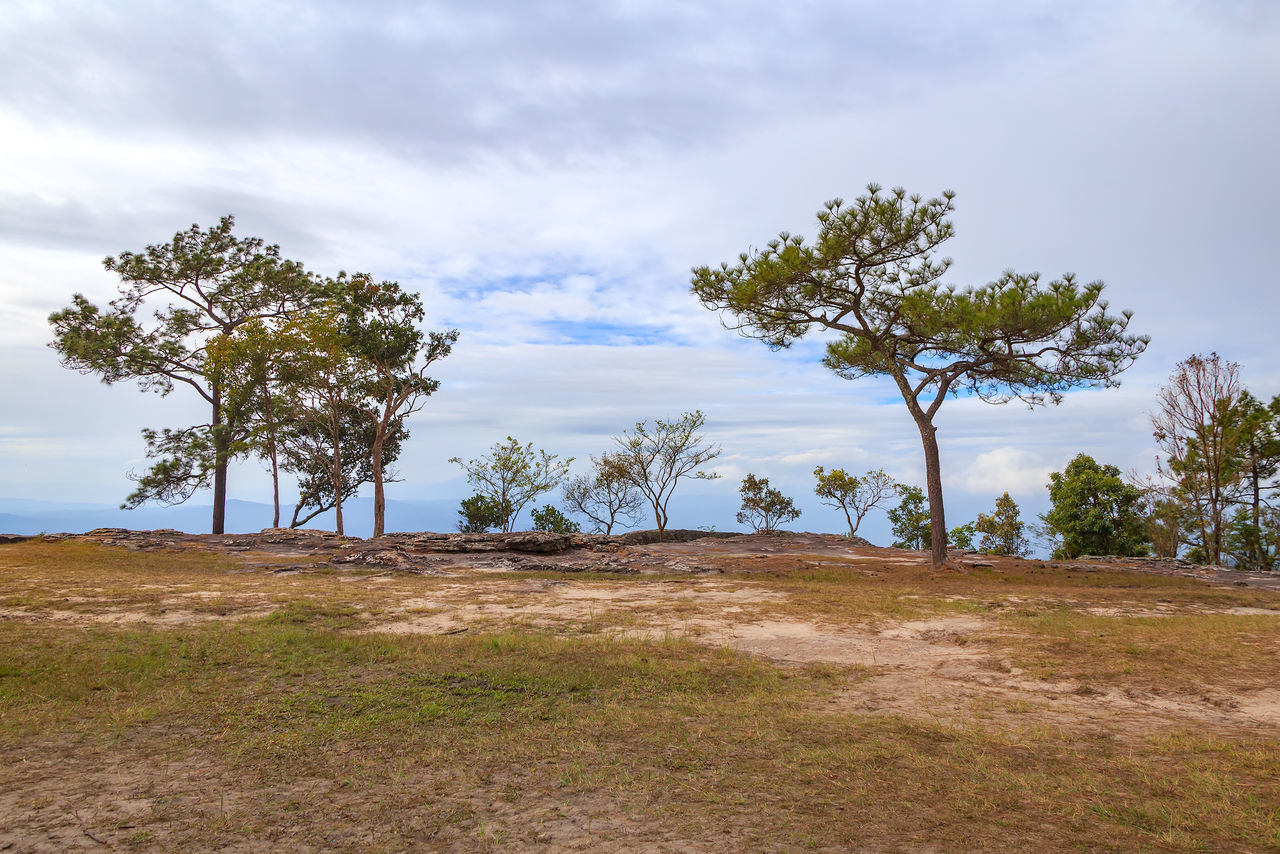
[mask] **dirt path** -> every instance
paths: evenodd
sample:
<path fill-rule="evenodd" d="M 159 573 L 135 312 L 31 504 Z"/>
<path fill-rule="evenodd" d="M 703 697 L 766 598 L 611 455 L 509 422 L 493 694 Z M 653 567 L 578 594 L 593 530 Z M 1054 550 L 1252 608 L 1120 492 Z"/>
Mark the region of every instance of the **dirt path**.
<path fill-rule="evenodd" d="M 1014 743 L 1048 729 L 1134 750 L 1155 733 L 1192 729 L 1235 737 L 1280 735 L 1280 688 L 1218 677 L 1197 690 L 1184 679 L 1171 688 L 1127 679 L 1089 680 L 1032 673 L 1023 656 L 1028 619 L 1057 615 L 1086 621 L 1098 637 L 1139 621 L 1169 624 L 1169 618 L 1220 619 L 1269 626 L 1280 617 L 1280 599 L 1268 587 L 1269 579 L 1193 578 L 1194 570 L 1141 567 L 1130 578 L 1105 565 L 1055 566 L 1042 562 L 970 557 L 970 574 L 934 574 L 918 554 L 853 545 L 839 538 L 813 535 L 634 544 L 602 543 L 554 552 L 507 552 L 481 540 L 482 552 L 431 551 L 440 541 L 406 539 L 388 550 L 312 534 L 313 552 L 288 535 L 270 535 L 276 542 L 113 534 L 117 546 L 145 551 L 164 573 L 66 569 L 40 575 L 0 551 L 0 620 L 12 625 L 172 629 L 203 624 L 226 626 L 292 609 L 333 616 L 342 633 L 462 636 L 526 630 L 566 638 L 610 637 L 676 641 L 733 649 L 802 674 L 832 669 L 835 688 L 801 706 L 839 717 L 901 720 L 956 732 L 987 728 Z M 376 843 L 366 819 L 342 821 L 356 800 L 399 817 L 404 838 L 428 839 L 433 850 L 734 851 L 752 847 L 749 819 L 715 837 L 660 822 L 602 790 L 571 790 L 554 783 L 572 768 L 412 770 L 369 784 L 309 775 L 249 784 L 232 773 L 233 763 L 159 722 L 132 725 L 110 745 L 89 736 L 55 735 L 31 740 L 9 756 L 0 793 L 0 851 L 178 850 L 190 839 L 215 839 L 226 851 L 363 850 Z M 231 555 L 232 563 L 173 569 L 165 557 L 195 551 Z M 303 841 L 274 824 L 283 813 L 302 827 L 327 829 Z M 422 798 L 429 798 L 439 825 L 414 825 Z M 543 548 L 547 541 L 533 538 L 521 547 Z M 274 819 L 259 817 L 265 803 Z"/>

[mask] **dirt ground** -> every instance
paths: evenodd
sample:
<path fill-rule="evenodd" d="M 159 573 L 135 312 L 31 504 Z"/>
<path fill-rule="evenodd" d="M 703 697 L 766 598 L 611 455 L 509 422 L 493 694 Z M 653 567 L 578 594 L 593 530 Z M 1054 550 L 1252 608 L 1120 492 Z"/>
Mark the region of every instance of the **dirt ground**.
<path fill-rule="evenodd" d="M 363 542 L 355 552 L 374 558 L 341 562 L 346 544 L 320 535 L 310 543 L 98 536 L 116 547 L 174 552 L 211 551 L 235 558 L 234 572 L 191 573 L 131 586 L 111 579 L 95 584 L 92 574 L 51 576 L 38 583 L 0 546 L 0 622 L 37 627 L 145 626 L 161 629 L 202 624 L 228 624 L 269 615 L 292 597 L 317 593 L 350 607 L 356 635 L 453 636 L 520 630 L 558 635 L 690 640 L 706 647 L 732 649 L 782 668 L 831 666 L 858 677 L 823 701 L 833 714 L 880 715 L 962 728 L 978 723 L 1012 733 L 1048 726 L 1118 741 L 1189 728 L 1225 736 L 1280 736 L 1280 685 L 1259 678 L 1177 682 L 1089 679 L 1028 664 L 1020 614 L 1062 613 L 1105 627 L 1105 621 L 1209 614 L 1258 620 L 1280 618 L 1280 594 L 1273 579 L 1143 563 L 1079 562 L 1069 565 L 963 554 L 960 572 L 932 573 L 923 554 L 852 545 L 837 536 L 801 535 L 625 545 L 613 543 L 553 552 L 414 552 L 413 543 L 371 553 Z M 238 783 L 227 765 L 169 731 L 170 755 L 153 755 L 156 720 L 110 746 L 85 734 L 47 733 L 6 757 L 8 786 L 0 793 L 0 851 L 159 850 L 182 841 L 155 831 L 175 813 L 199 812 L 213 829 L 263 794 Z M 469 797 L 462 786 L 448 791 L 457 811 L 485 814 L 494 838 L 435 836 L 437 847 L 459 851 L 483 843 L 502 850 L 602 850 L 615 850 L 740 851 L 730 828 L 721 837 L 687 836 L 628 815 L 601 793 L 551 791 L 510 804 L 492 794 L 504 786 L 525 783 L 490 779 Z M 326 841 L 302 843 L 258 829 L 253 842 L 219 836 L 228 851 L 364 849 L 377 841 L 354 825 Z M 344 783 L 319 775 L 276 782 L 269 797 L 294 800 L 302 814 L 333 798 Z M 1188 578 L 1194 589 L 1078 583 L 1118 572 Z M 845 588 L 822 588 L 822 573 L 845 573 L 866 601 L 829 602 Z M 1073 579 L 1029 587 L 999 582 L 1028 573 Z M 944 850 L 902 839 L 892 850 Z M 882 583 L 897 590 L 891 606 L 879 599 Z M 511 827 L 537 828 L 528 837 L 509 836 Z M 402 795 L 381 788 L 373 796 L 394 799 Z"/>

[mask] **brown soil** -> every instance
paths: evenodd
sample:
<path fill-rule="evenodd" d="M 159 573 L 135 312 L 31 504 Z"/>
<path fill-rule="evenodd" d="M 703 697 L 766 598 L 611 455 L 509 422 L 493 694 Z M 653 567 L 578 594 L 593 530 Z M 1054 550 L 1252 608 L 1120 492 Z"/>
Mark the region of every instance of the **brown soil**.
<path fill-rule="evenodd" d="M 848 566 L 875 579 L 901 570 L 930 573 L 927 554 L 852 544 L 844 537 L 818 534 L 726 535 L 673 542 L 626 545 L 622 538 L 532 534 L 496 535 L 390 535 L 385 542 L 342 538 L 328 532 L 275 530 L 258 535 L 193 535 L 108 529 L 68 538 L 138 549 L 206 550 L 234 555 L 251 569 L 296 577 L 325 566 L 383 569 L 384 573 L 351 575 L 347 582 L 377 586 L 390 602 L 369 617 L 366 632 L 445 634 L 519 626 L 574 632 L 596 620 L 645 639 L 676 636 L 735 649 L 784 664 L 819 663 L 871 668 L 871 698 L 860 688 L 858 707 L 935 718 L 983 707 L 989 716 L 1025 718 L 1027 704 L 1056 719 L 1147 728 L 1151 719 L 1208 721 L 1224 726 L 1280 728 L 1279 691 L 1178 695 L 1098 689 L 1069 682 L 1035 680 L 990 651 L 995 637 L 1009 634 L 993 618 L 969 615 L 839 626 L 818 620 L 769 616 L 788 597 L 756 579 L 759 574 L 795 567 Z M 76 608 L 0 608 L 0 619 L 97 623 L 172 625 L 263 616 L 273 609 L 262 590 L 168 592 L 163 585 L 152 585 L 160 607 L 143 611 L 87 596 L 63 597 Z M 1121 571 L 1197 578 L 1216 587 L 1280 590 L 1280 574 L 1234 572 L 1173 561 L 1103 558 L 1050 563 L 958 552 L 958 566 L 1016 570 L 1030 567 L 1075 572 Z M 1081 611 L 1099 616 L 1158 616 L 1189 612 L 1280 616 L 1280 595 L 1272 607 L 1146 604 L 1080 605 Z M 413 580 L 417 575 L 448 578 L 423 597 Z M 582 572 L 621 574 L 618 582 L 574 580 Z M 189 602 L 215 599 L 217 609 L 191 609 Z M 491 576 L 525 570 L 539 577 Z M 502 547 L 517 539 L 519 551 Z"/>
<path fill-rule="evenodd" d="M 1226 733 L 1280 733 L 1280 688 L 1224 682 L 1198 693 L 1037 678 L 1010 660 L 1020 640 L 1000 614 L 1027 601 L 1007 595 L 982 612 L 939 613 L 901 618 L 881 613 L 847 623 L 803 610 L 794 591 L 774 582 L 796 568 L 844 570 L 874 579 L 932 579 L 925 555 L 853 544 L 840 537 L 810 534 L 738 537 L 641 544 L 580 537 L 563 548 L 535 538 L 516 551 L 493 539 L 474 550 L 448 550 L 408 535 L 373 544 L 312 532 L 214 538 L 160 533 L 98 532 L 77 538 L 143 550 L 205 550 L 234 555 L 245 571 L 214 590 L 152 583 L 125 603 L 114 590 L 77 587 L 51 593 L 48 602 L 0 607 L 0 619 L 33 623 L 178 625 L 203 621 L 234 621 L 270 613 L 283 584 L 296 591 L 335 567 L 362 621 L 359 632 L 442 635 L 530 626 L 568 635 L 600 630 L 646 638 L 678 637 L 738 650 L 784 666 L 829 665 L 860 668 L 864 679 L 827 702 L 851 710 L 967 726 L 976 721 L 1011 729 L 1049 725 L 1121 739 L 1145 737 L 1160 727 L 1202 726 Z M 171 756 L 150 755 L 141 736 L 137 750 L 62 739 L 30 745 L 12 762 L 9 791 L 0 791 L 0 851 L 162 850 L 180 840 L 166 838 L 162 824 L 177 812 L 200 815 L 229 851 L 274 851 L 269 834 L 250 844 L 221 835 L 220 827 L 251 827 L 256 792 L 239 786 L 220 759 L 195 750 Z M 450 793 L 459 809 L 484 814 L 501 833 L 490 842 L 502 850 L 602 850 L 591 841 L 607 835 L 610 850 L 697 851 L 735 850 L 731 835 L 717 843 L 647 826 L 623 814 L 603 795 L 551 791 L 510 804 L 498 797 L 499 780 L 466 794 Z M 1280 588 L 1280 578 L 1149 561 L 1050 563 L 960 554 L 956 562 L 972 571 L 1089 573 L 1121 571 L 1192 578 L 1229 592 L 1247 587 L 1264 596 Z M 1057 603 L 1100 618 L 1215 613 L 1259 617 L 1280 617 L 1280 594 L 1259 604 L 1224 601 L 1160 603 L 1141 593 L 1084 602 L 1073 592 L 1047 590 L 1038 603 Z M 271 799 L 296 798 L 303 812 L 327 809 L 342 799 L 332 779 L 296 779 L 272 787 Z M 316 844 L 283 843 L 290 850 L 361 850 L 368 842 L 351 826 Z M 465 851 L 478 843 L 474 837 L 451 839 L 446 831 L 431 847 Z M 950 598 L 961 605 L 971 598 L 962 590 Z M 524 836 L 509 835 L 513 827 L 532 829 Z M 148 829 L 131 843 L 132 830 Z"/>

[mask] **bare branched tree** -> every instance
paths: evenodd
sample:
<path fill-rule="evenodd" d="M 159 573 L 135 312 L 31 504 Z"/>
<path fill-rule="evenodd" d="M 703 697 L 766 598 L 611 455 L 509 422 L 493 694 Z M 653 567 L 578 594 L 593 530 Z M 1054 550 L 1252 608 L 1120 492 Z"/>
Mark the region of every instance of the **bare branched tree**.
<path fill-rule="evenodd" d="M 1220 566 L 1224 557 L 1228 507 L 1237 499 L 1241 481 L 1241 472 L 1236 464 L 1235 433 L 1232 426 L 1233 416 L 1243 393 L 1238 364 L 1212 353 L 1207 356 L 1193 355 L 1179 363 L 1157 396 L 1157 408 L 1151 417 L 1154 438 L 1164 457 L 1159 462 L 1159 472 L 1191 506 L 1194 530 L 1186 533 L 1199 535 L 1197 545 L 1205 562 Z"/>

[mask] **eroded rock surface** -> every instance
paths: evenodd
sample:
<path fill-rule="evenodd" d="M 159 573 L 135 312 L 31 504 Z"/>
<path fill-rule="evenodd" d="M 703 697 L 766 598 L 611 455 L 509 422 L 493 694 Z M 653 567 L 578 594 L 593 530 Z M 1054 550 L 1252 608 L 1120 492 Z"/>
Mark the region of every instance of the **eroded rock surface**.
<path fill-rule="evenodd" d="M 629 532 L 621 535 L 563 534 L 536 531 L 470 534 L 466 533 L 399 532 L 368 540 L 315 529 L 268 529 L 252 534 L 190 534 L 170 529 L 140 531 L 118 528 L 98 528 L 83 534 L 51 534 L 43 539 L 83 541 L 140 551 L 173 550 L 200 550 L 256 558 L 251 563 L 270 568 L 287 559 L 310 558 L 323 565 L 437 574 L 460 568 L 500 571 L 540 571 L 632 573 L 642 571 L 711 571 L 716 568 L 679 555 L 663 558 L 662 550 L 707 539 L 727 541 L 741 535 L 733 533 L 681 530 Z"/>
<path fill-rule="evenodd" d="M 846 557 L 874 552 L 879 559 L 895 564 L 927 564 L 927 553 L 877 548 L 863 539 L 829 534 L 793 533 L 747 534 L 693 530 L 633 531 L 618 535 L 549 533 L 536 531 L 473 534 L 422 532 L 399 532 L 368 540 L 315 529 L 268 529 L 252 534 L 189 534 L 170 529 L 143 531 L 102 527 L 83 534 L 46 534 L 44 539 L 89 541 L 134 550 L 192 549 L 255 556 L 259 565 L 270 566 L 278 559 L 312 558 L 320 565 L 438 574 L 461 568 L 498 571 L 611 572 L 720 572 L 726 559 L 748 556 L 795 555 Z M 1083 556 L 1071 561 L 1026 561 L 1034 565 L 1078 571 L 1118 570 L 1194 578 L 1221 585 L 1280 590 L 1280 573 L 1252 572 L 1192 564 L 1182 560 Z M 954 552 L 956 565 L 968 569 L 1002 567 L 1009 559 L 969 552 Z M 0 534 L 0 544 L 32 539 Z"/>

